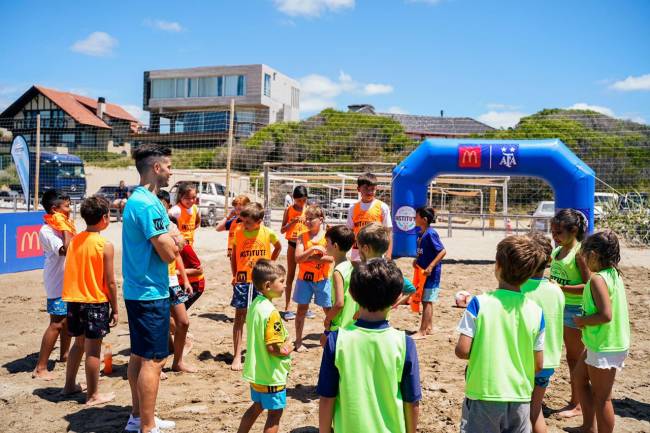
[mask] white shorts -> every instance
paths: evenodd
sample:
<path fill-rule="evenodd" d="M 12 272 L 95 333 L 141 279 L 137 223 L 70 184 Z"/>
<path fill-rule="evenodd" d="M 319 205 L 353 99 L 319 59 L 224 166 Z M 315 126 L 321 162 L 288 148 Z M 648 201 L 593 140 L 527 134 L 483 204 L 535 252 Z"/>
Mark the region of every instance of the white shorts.
<path fill-rule="evenodd" d="M 624 367 L 624 362 L 628 354 L 628 351 L 614 352 L 594 352 L 587 349 L 587 354 L 585 362 L 586 364 L 599 369 L 608 369 L 615 368 L 616 370 L 620 370 Z"/>

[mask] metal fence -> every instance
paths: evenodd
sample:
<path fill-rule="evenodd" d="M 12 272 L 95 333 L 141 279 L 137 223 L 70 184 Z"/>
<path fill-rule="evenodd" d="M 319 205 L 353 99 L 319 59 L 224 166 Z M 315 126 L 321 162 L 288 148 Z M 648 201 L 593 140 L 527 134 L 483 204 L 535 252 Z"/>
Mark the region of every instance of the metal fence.
<path fill-rule="evenodd" d="M 521 120 L 517 127 L 505 131 L 488 128 L 476 133 L 476 122 L 468 118 L 444 118 L 429 130 L 415 122 L 418 116 L 395 116 L 379 113 L 342 112 L 329 109 L 299 122 L 278 122 L 268 125 L 273 119 L 267 110 L 233 106 L 194 111 L 180 110 L 169 113 L 156 113 L 147 125 L 129 123 L 104 115 L 105 129 L 82 124 L 66 113 L 53 115 L 57 108 L 30 105 L 11 118 L 0 118 L 0 127 L 8 132 L 0 143 L 0 208 L 17 211 L 23 209 L 20 198 L 15 197 L 21 190 L 9 152 L 11 136 L 23 135 L 35 157 L 35 147 L 40 147 L 40 163 L 32 162 L 32 168 L 40 167 L 39 182 L 32 181 L 32 196 L 38 184 L 39 193 L 51 186 L 64 190 L 76 199 L 113 188 L 123 179 L 130 186 L 138 181 L 130 156 L 131 149 L 143 143 L 155 142 L 173 147 L 174 183 L 183 180 L 214 184 L 219 201 L 200 203 L 205 210 L 221 216 L 234 195 L 242 193 L 265 204 L 270 219 L 281 218 L 284 196 L 300 183 L 308 186 L 313 199 L 324 208 L 331 223 L 342 221 L 351 202 L 356 199 L 356 178 L 360 172 L 371 171 L 379 176 L 378 198 L 390 203 L 391 168 L 414 150 L 425 137 L 508 139 L 559 138 L 596 172 L 596 215 L 601 226 L 612 220 L 602 213 L 628 215 L 631 201 L 640 205 L 633 211 L 643 215 L 647 206 L 650 187 L 650 126 L 579 110 L 545 110 Z M 553 214 L 553 191 L 543 180 L 529 177 L 451 176 L 433 178 L 427 198 L 443 219 L 447 214 L 454 230 L 469 227 L 463 220 L 480 221 L 479 231 L 501 229 L 507 231 L 507 219 L 516 227 L 530 226 L 531 217 L 541 222 Z M 640 230 L 647 230 L 648 222 L 641 217 Z M 40 114 L 40 125 L 33 113 Z"/>

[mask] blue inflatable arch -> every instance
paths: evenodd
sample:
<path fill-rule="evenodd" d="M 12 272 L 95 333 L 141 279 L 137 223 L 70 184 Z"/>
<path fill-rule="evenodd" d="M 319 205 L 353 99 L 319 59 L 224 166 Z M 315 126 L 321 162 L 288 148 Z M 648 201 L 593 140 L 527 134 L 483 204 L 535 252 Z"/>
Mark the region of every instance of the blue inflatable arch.
<path fill-rule="evenodd" d="M 393 170 L 392 191 L 393 239 L 393 257 L 416 256 L 415 209 L 427 204 L 427 194 L 428 186 L 435 177 L 446 174 L 465 175 L 488 175 L 529 176 L 543 179 L 552 187 L 555 197 L 556 209 L 573 208 L 582 211 L 588 219 L 590 232 L 593 227 L 593 216 L 595 183 L 593 170 L 582 161 L 559 140 L 485 140 L 429 139 L 424 142 Z"/>

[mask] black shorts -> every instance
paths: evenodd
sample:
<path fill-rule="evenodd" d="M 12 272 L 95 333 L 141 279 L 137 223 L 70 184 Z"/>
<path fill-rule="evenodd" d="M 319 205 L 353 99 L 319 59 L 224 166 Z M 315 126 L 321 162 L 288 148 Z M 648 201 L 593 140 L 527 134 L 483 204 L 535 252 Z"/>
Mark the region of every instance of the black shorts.
<path fill-rule="evenodd" d="M 104 303 L 84 303 L 68 302 L 67 319 L 68 334 L 74 337 L 83 336 L 89 339 L 100 339 L 106 336 L 110 332 L 109 328 L 110 318 L 110 307 L 108 302 Z"/>
<path fill-rule="evenodd" d="M 297 245 L 297 242 L 295 241 L 288 241 L 288 245 L 294 248 L 295 249 Z"/>
<path fill-rule="evenodd" d="M 170 302 L 169 298 L 149 301 L 125 300 L 129 327 L 131 349 L 131 353 L 146 359 L 154 359 L 158 360 L 166 358 L 169 354 L 168 341 L 170 321 Z"/>

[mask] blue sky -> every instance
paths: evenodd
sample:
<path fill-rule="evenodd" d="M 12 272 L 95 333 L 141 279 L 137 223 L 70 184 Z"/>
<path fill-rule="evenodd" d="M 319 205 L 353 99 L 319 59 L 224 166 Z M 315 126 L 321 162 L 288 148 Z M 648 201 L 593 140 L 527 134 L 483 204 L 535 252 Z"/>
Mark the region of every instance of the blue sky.
<path fill-rule="evenodd" d="M 456 0 L 358 0 L 120 1 L 105 2 L 71 1 L 4 1 L 0 13 L 3 48 L 0 57 L 0 108 L 4 107 L 34 83 L 108 99 L 139 115 L 142 103 L 142 72 L 151 69 L 234 64 L 265 63 L 301 81 L 301 117 L 327 106 L 343 109 L 350 103 L 372 103 L 378 110 L 430 115 L 471 116 L 496 126 L 512 126 L 519 117 L 545 108 L 590 107 L 613 116 L 650 123 L 650 2 L 643 0 L 596 1 L 548 0 L 543 2 Z"/>

